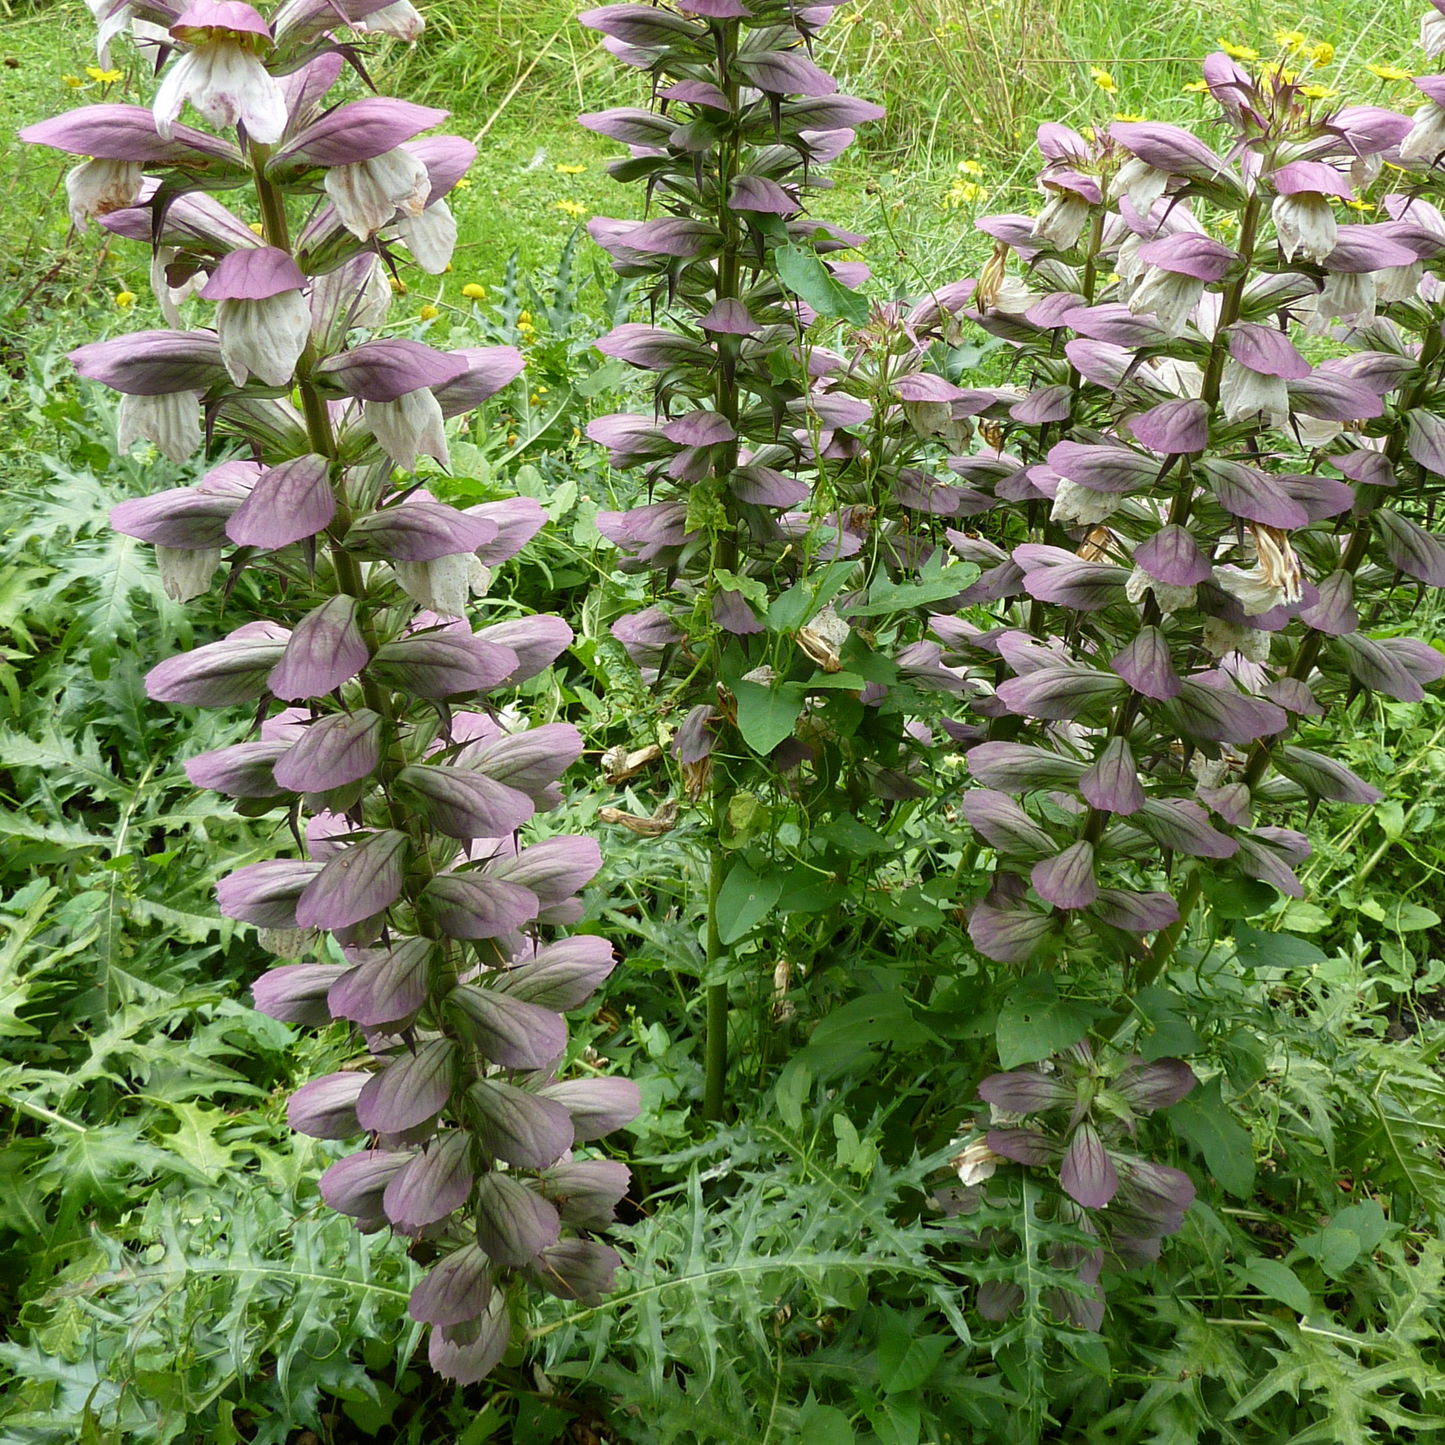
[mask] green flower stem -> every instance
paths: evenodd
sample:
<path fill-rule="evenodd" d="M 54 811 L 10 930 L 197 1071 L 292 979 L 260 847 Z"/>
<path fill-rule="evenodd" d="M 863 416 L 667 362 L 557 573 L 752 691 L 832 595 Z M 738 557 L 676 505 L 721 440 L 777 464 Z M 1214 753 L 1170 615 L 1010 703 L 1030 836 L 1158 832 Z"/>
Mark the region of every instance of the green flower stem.
<path fill-rule="evenodd" d="M 1442 340 L 1440 328 L 1432 325 L 1423 337 L 1418 377 L 1400 403 L 1393 427 L 1384 451 L 1393 469 L 1405 456 L 1406 418 L 1410 410 L 1420 402 L 1430 386 L 1430 368 L 1439 356 Z M 1366 557 L 1375 505 L 1371 505 L 1358 519 L 1340 561 L 1340 570 L 1353 576 Z M 1304 682 L 1316 663 L 1325 634 L 1311 629 L 1300 642 L 1288 671 L 1290 677 Z M 1283 734 L 1257 741 L 1252 748 L 1243 780 L 1252 790 L 1262 777 L 1271 760 L 1274 748 Z M 1376 489 L 1361 489 L 1364 499 L 1374 504 Z"/>
<path fill-rule="evenodd" d="M 726 1087 L 729 1007 L 727 983 L 716 979 L 717 972 L 724 968 L 727 952 L 721 941 L 716 910 L 726 863 L 720 834 L 727 815 L 727 797 L 730 785 L 724 769 L 715 768 L 711 784 L 713 841 L 710 849 L 706 933 L 707 982 L 703 1119 L 710 1122 L 722 1121 Z M 741 233 L 727 200 L 732 178 L 738 169 L 740 139 L 735 131 L 718 151 L 716 214 L 724 240 L 717 266 L 717 300 L 736 298 L 739 292 Z M 736 515 L 724 489 L 716 484 L 736 467 L 737 442 L 725 448 L 712 479 L 725 511 L 725 528 L 711 554 L 711 569 L 737 570 Z M 737 19 L 722 23 L 717 34 L 719 83 L 737 115 L 739 85 L 730 65 L 738 50 L 740 28 Z M 735 366 L 728 360 L 717 369 L 715 408 L 736 428 L 739 416 L 739 399 Z M 716 593 L 716 577 L 708 576 L 707 596 Z"/>

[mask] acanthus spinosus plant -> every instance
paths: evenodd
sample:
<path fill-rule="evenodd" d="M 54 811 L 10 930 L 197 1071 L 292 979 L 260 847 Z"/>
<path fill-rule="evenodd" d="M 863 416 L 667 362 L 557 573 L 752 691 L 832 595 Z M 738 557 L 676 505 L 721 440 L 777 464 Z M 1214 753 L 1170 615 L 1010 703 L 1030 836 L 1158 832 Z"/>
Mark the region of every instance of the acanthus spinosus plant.
<path fill-rule="evenodd" d="M 1196 1192 L 1187 1174 L 1142 1157 L 1137 1148 L 1138 1119 L 1182 1100 L 1198 1082 L 1188 1063 L 1170 1057 L 1147 1062 L 1134 1056 L 1100 1061 L 1086 1040 L 1034 1066 L 988 1076 L 977 1091 L 990 1108 L 992 1127 L 969 1138 L 953 1161 L 964 1189 L 941 1199 L 950 1213 L 967 1215 L 977 1205 L 979 1191 L 1005 1161 L 1056 1171 L 1062 1193 L 1055 1203 L 1057 1217 L 1099 1243 L 1089 1251 L 1072 1244 L 1050 1245 L 1054 1267 L 1077 1273 L 1077 1288 L 1052 1290 L 1050 1308 L 1076 1325 L 1097 1331 L 1103 1320 L 1104 1297 L 1096 1282 L 1106 1263 L 1123 1270 L 1159 1259 L 1161 1238 L 1178 1231 Z M 1022 1303 L 1023 1291 L 1016 1282 L 996 1275 L 981 1282 L 977 1305 L 987 1319 L 1003 1320 Z"/>
<path fill-rule="evenodd" d="M 687 794 L 710 814 L 705 1117 L 721 1117 L 727 1048 L 729 949 L 748 929 L 719 908 L 748 864 L 727 858 L 760 814 L 777 852 L 766 860 L 790 910 L 815 911 L 844 900 L 853 859 L 826 840 L 820 825 L 843 814 L 890 822 L 931 794 L 918 777 L 934 740 L 928 721 L 964 682 L 940 663 L 942 644 L 923 637 L 925 599 L 952 599 L 978 573 L 972 564 L 946 560 L 928 528 L 995 498 L 939 480 L 916 463 L 971 434 L 970 418 L 997 403 L 994 392 L 969 392 L 924 365 L 972 284 L 909 305 L 871 305 L 855 292 L 869 268 L 839 255 L 865 241 L 811 217 L 808 203 L 830 183 L 820 172 L 881 109 L 842 94 L 809 55 L 835 4 L 799 8 L 782 0 L 680 0 L 676 8 L 615 4 L 580 17 L 621 61 L 650 75 L 655 105 L 584 116 L 581 123 L 632 148 L 612 169 L 618 181 L 645 185 L 650 216 L 638 222 L 595 217 L 588 229 L 621 276 L 641 279 L 654 323 L 627 322 L 599 341 L 599 349 L 654 375 L 653 411 L 604 416 L 588 428 L 618 469 L 641 467 L 649 490 L 637 506 L 596 519 L 628 570 L 653 576 L 654 603 L 615 622 L 613 631 L 659 693 L 661 713 L 680 713 L 672 747 Z M 819 344 L 819 333 L 844 320 L 844 354 Z M 958 737 L 982 734 L 945 720 Z"/>
<path fill-rule="evenodd" d="M 156 293 L 173 326 L 190 303 L 205 326 L 139 333 L 80 347 L 71 358 L 80 374 L 119 391 L 121 444 L 146 436 L 177 463 L 213 442 L 231 454 L 193 486 L 121 504 L 115 527 L 154 544 L 166 588 L 181 601 L 207 590 L 219 566 L 263 568 L 284 585 L 276 611 L 148 672 L 148 696 L 181 706 L 254 707 L 258 737 L 190 760 L 191 780 L 239 799 L 244 812 L 285 816 L 302 855 L 246 865 L 218 885 L 219 906 L 288 962 L 255 982 L 257 1006 L 290 1023 L 350 1022 L 366 1045 L 351 1066 L 306 1085 L 289 1102 L 292 1126 L 322 1140 L 367 1139 L 322 1174 L 322 1197 L 368 1231 L 388 1228 L 425 1241 L 432 1266 L 410 1300 L 413 1318 L 431 1326 L 430 1359 L 439 1372 L 462 1383 L 483 1378 L 504 1354 L 529 1281 L 566 1298 L 594 1299 L 610 1287 L 618 1256 L 590 1234 L 606 1228 L 630 1178 L 623 1164 L 572 1152 L 636 1115 L 637 1087 L 620 1077 L 558 1078 L 568 1039 L 562 1013 L 581 1005 L 615 965 L 605 940 L 557 935 L 583 915 L 577 892 L 601 865 L 594 841 L 556 834 L 526 847 L 518 830 L 561 799 L 557 781 L 583 746 L 570 724 L 523 727 L 496 703 L 563 653 L 573 634 L 558 617 L 536 616 L 473 629 L 465 615 L 494 565 L 513 555 L 544 520 L 535 501 L 497 501 L 462 512 L 438 502 L 409 475 L 421 454 L 447 463 L 447 419 L 472 410 L 522 370 L 510 347 L 442 352 L 401 336 L 367 336 L 384 324 L 400 249 L 430 273 L 446 269 L 456 233 L 444 199 L 476 154 L 462 139 L 424 136 L 446 113 L 385 97 L 326 104 L 356 41 L 337 39 L 339 24 L 413 35 L 421 20 L 409 5 L 360 0 L 286 0 L 268 18 L 240 0 L 202 0 L 180 14 L 159 0 L 101 5 L 104 45 L 128 22 L 164 63 L 153 110 L 125 104 L 85 107 L 29 128 L 23 138 L 84 157 L 67 178 L 73 214 L 154 244 Z M 180 123 L 188 104 L 221 135 Z"/>
<path fill-rule="evenodd" d="M 1445 658 L 1421 639 L 1371 633 L 1386 595 L 1402 581 L 1445 586 L 1445 549 L 1427 528 L 1445 465 L 1439 377 L 1441 284 L 1431 270 L 1445 250 L 1445 223 L 1425 195 L 1436 187 L 1440 107 L 1430 100 L 1414 121 L 1375 106 L 1326 107 L 1277 65 L 1251 74 L 1220 53 L 1203 66 L 1224 138 L 1217 146 L 1175 125 L 1122 121 L 1088 137 L 1056 123 L 1040 126 L 1042 212 L 982 219 L 997 244 L 965 314 L 1008 344 L 1029 391 L 984 449 L 952 459 L 952 469 L 998 498 L 987 535 L 954 532 L 955 547 L 986 570 L 963 601 L 994 604 L 992 626 L 940 614 L 933 626 L 969 679 L 970 703 L 989 733 L 966 757 L 979 787 L 963 795 L 964 812 L 998 857 L 991 890 L 969 918 L 979 951 L 1000 962 L 1126 958 L 1129 987 L 1145 987 L 1167 962 L 1206 877 L 1243 876 L 1301 897 L 1294 867 L 1310 850 L 1296 820 L 1319 800 L 1363 804 L 1380 796 L 1335 756 L 1299 744 L 1297 731 L 1365 689 L 1412 701 L 1445 670 Z M 1346 221 L 1339 201 L 1360 201 L 1380 219 Z"/>

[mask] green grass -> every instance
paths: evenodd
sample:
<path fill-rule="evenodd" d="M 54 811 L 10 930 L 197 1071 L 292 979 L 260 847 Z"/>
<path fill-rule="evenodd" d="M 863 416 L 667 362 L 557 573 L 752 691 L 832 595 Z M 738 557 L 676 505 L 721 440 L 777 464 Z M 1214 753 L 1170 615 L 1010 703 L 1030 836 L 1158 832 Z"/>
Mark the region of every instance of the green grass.
<path fill-rule="evenodd" d="M 846 90 L 884 103 L 890 112 L 835 169 L 837 188 L 821 202 L 831 219 L 872 236 L 866 255 L 883 290 L 919 288 L 963 273 L 981 251 L 971 222 L 981 209 L 1034 208 L 1032 131 L 1044 118 L 1100 126 L 1119 113 L 1190 123 L 1206 118 L 1207 103 L 1183 90 L 1218 37 L 1274 54 L 1273 31 L 1296 30 L 1336 48 L 1320 82 L 1386 103 L 1408 108 L 1413 89 L 1374 82 L 1362 70 L 1368 60 L 1414 65 L 1418 8 L 1388 0 L 1352 0 L 1314 9 L 1238 0 L 1203 7 L 1170 0 L 1058 0 L 857 0 L 824 32 L 819 58 Z M 431 0 L 426 35 L 414 49 L 384 45 L 371 59 L 378 89 L 451 109 L 450 129 L 480 139 L 481 159 L 455 203 L 462 237 L 451 276 L 414 282 L 412 300 L 458 302 L 462 284 L 495 285 L 515 249 L 525 270 L 548 265 L 579 218 L 628 210 L 637 191 L 616 187 L 604 170 L 618 148 L 574 124 L 579 111 L 644 99 L 641 79 L 614 62 L 574 20 L 588 0 Z M 144 258 L 127 245 L 105 253 L 93 238 L 67 244 L 59 158 L 14 147 L 16 128 L 93 95 L 63 81 L 93 63 L 90 16 L 79 0 L 28 6 L 13 0 L 0 26 L 0 180 L 5 188 L 6 266 L 23 291 L 49 276 L 35 293 L 43 303 L 78 305 L 124 289 L 144 292 Z M 1093 65 L 1109 72 L 1117 90 L 1105 94 L 1090 76 Z M 956 191 L 961 178 L 986 192 L 966 201 Z"/>

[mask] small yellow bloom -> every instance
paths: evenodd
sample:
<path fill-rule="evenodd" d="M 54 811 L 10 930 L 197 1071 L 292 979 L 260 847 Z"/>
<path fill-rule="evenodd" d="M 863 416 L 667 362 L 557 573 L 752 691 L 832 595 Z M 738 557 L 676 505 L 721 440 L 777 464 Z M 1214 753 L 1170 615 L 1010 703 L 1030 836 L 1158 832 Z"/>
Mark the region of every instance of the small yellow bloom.
<path fill-rule="evenodd" d="M 463 190 L 470 189 L 473 184 L 472 180 L 465 176 L 458 179 L 454 185 L 454 189 L 459 190 Z"/>
<path fill-rule="evenodd" d="M 394 295 L 406 295 L 408 289 L 406 283 L 396 276 L 389 276 L 387 281 Z"/>
<path fill-rule="evenodd" d="M 1294 84 L 1298 77 L 1298 72 L 1290 69 L 1279 63 L 1267 63 L 1261 67 L 1260 73 L 1263 78 L 1274 81 L 1277 86 Z"/>
<path fill-rule="evenodd" d="M 958 170 L 962 173 L 975 176 L 983 174 L 983 169 L 980 163 L 975 160 L 963 160 L 958 163 Z"/>
<path fill-rule="evenodd" d="M 436 319 L 440 314 L 439 308 L 430 304 L 425 304 L 420 309 L 418 314 L 420 319 L 424 322 Z"/>
<path fill-rule="evenodd" d="M 1321 67 L 1329 65 L 1334 60 L 1335 48 L 1331 43 L 1322 42 L 1315 45 L 1307 52 L 1308 58 L 1314 66 Z"/>
<path fill-rule="evenodd" d="M 555 203 L 555 208 L 574 219 L 581 219 L 588 214 L 587 207 L 577 202 L 569 200 L 560 200 Z"/>
<path fill-rule="evenodd" d="M 555 168 L 556 173 L 564 175 L 576 175 L 583 174 L 587 169 L 586 164 L 557 164 Z"/>
<path fill-rule="evenodd" d="M 472 300 L 484 300 L 487 294 L 485 286 L 475 283 L 469 283 L 462 288 L 462 296 Z"/>
<path fill-rule="evenodd" d="M 1106 94 L 1115 94 L 1117 90 L 1117 85 L 1113 77 L 1108 71 L 1098 67 L 1090 67 L 1090 75 L 1097 87 Z"/>
<path fill-rule="evenodd" d="M 1347 207 L 1361 213 L 1372 212 L 1376 209 L 1372 202 L 1365 200 L 1356 198 L 1347 200 L 1345 203 Z"/>
<path fill-rule="evenodd" d="M 1278 30 L 1273 33 L 1274 42 L 1292 54 L 1301 49 L 1308 43 L 1307 38 L 1303 33 L 1297 30 Z"/>
<path fill-rule="evenodd" d="M 127 309 L 133 305 L 137 298 L 135 294 L 125 289 L 123 289 L 114 296 L 115 304 L 121 309 Z"/>
<path fill-rule="evenodd" d="M 539 386 L 537 389 L 537 395 L 547 395 L 550 389 L 545 386 Z"/>
<path fill-rule="evenodd" d="M 536 407 L 540 402 L 540 395 L 534 391 L 529 398 L 529 404 Z"/>
<path fill-rule="evenodd" d="M 123 78 L 123 72 L 112 69 L 103 70 L 99 67 L 91 66 L 86 68 L 86 74 L 90 79 L 99 83 L 110 84 L 118 82 Z"/>
<path fill-rule="evenodd" d="M 520 326 L 528 326 L 532 325 L 533 319 L 529 310 L 524 309 L 518 314 L 517 323 Z"/>
<path fill-rule="evenodd" d="M 1207 82 L 1203 80 L 1199 80 L 1186 83 L 1182 88 L 1184 93 L 1193 94 L 1200 94 L 1207 93 L 1209 88 Z"/>
<path fill-rule="evenodd" d="M 1372 64 L 1364 66 L 1367 71 L 1382 80 L 1392 82 L 1406 81 L 1412 79 L 1412 72 L 1399 66 Z"/>
<path fill-rule="evenodd" d="M 1117 122 L 1137 123 L 1145 121 L 1144 114 L 1125 113 L 1119 112 L 1114 115 L 1113 119 Z"/>
<path fill-rule="evenodd" d="M 62 77 L 62 81 L 68 88 L 77 89 L 82 87 L 83 82 L 79 76 L 65 73 Z"/>
<path fill-rule="evenodd" d="M 1112 285 L 1117 284 L 1123 279 L 1118 272 L 1111 272 L 1104 277 L 1106 284 Z"/>
<path fill-rule="evenodd" d="M 507 440 L 509 446 L 515 446 L 518 440 L 518 435 L 515 433 L 509 433 Z"/>
<path fill-rule="evenodd" d="M 1222 38 L 1218 38 L 1216 42 L 1224 53 L 1231 58 L 1238 60 L 1254 61 L 1260 57 L 1258 51 L 1251 47 L 1234 44 Z"/>
<path fill-rule="evenodd" d="M 264 234 L 264 225 L 260 221 L 249 223 L 249 227 L 256 235 L 260 236 Z"/>
<path fill-rule="evenodd" d="M 1321 100 L 1334 98 L 1338 96 L 1339 92 L 1319 84 L 1309 84 L 1299 87 L 1299 92 L 1303 97 L 1313 100 Z"/>

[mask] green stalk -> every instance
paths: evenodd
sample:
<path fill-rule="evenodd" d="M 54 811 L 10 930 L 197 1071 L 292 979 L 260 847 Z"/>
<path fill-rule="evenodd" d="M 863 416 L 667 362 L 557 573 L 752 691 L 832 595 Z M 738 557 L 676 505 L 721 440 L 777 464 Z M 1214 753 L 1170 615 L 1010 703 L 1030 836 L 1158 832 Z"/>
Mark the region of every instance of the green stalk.
<path fill-rule="evenodd" d="M 711 785 L 713 840 L 710 851 L 706 932 L 706 1019 L 703 1118 L 711 1123 L 722 1120 L 727 1073 L 729 1000 L 727 983 L 715 977 L 725 966 L 727 952 L 720 939 L 717 908 L 725 864 L 721 834 L 727 814 L 728 779 L 723 768 L 715 768 Z M 718 151 L 716 217 L 724 239 L 717 266 L 716 296 L 720 300 L 738 297 L 741 241 L 738 224 L 727 203 L 731 180 L 738 168 L 740 139 L 734 132 Z M 718 40 L 718 78 L 736 116 L 739 88 L 730 64 L 738 49 L 740 22 L 731 20 L 722 24 Z M 736 517 L 724 493 L 725 531 L 711 552 L 708 597 L 716 591 L 715 570 L 737 570 Z M 718 368 L 714 401 L 718 412 L 736 427 L 739 414 L 739 397 L 734 366 L 729 362 Z M 713 480 L 726 475 L 736 466 L 736 443 L 726 449 Z M 730 346 L 730 338 L 721 338 L 719 347 Z"/>

